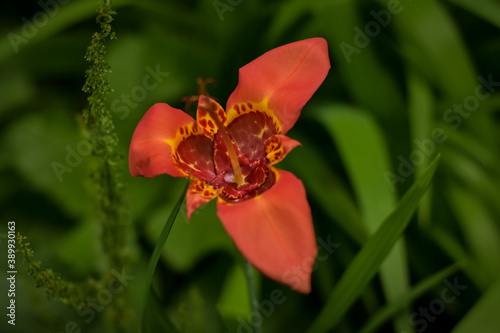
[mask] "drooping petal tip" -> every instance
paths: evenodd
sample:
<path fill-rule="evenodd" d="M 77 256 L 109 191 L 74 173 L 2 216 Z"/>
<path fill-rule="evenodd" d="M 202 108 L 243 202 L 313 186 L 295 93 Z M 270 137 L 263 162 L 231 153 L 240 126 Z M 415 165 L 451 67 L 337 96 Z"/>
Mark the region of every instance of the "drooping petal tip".
<path fill-rule="evenodd" d="M 290 172 L 279 170 L 277 181 L 273 187 L 255 198 L 236 203 L 227 203 L 223 199 L 219 199 L 217 204 L 219 217 L 228 233 L 245 258 L 265 275 L 298 291 L 304 293 L 310 292 L 311 286 L 311 276 L 317 251 L 311 214 L 304 187 L 301 181 Z"/>

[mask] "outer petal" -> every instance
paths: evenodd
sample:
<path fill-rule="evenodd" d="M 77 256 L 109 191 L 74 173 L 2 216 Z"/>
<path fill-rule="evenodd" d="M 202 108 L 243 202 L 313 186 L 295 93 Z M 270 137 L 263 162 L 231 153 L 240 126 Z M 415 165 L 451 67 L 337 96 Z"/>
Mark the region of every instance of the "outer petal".
<path fill-rule="evenodd" d="M 327 43 L 323 38 L 311 38 L 282 46 L 269 51 L 243 67 L 239 71 L 239 84 L 228 100 L 227 107 L 228 112 L 236 104 L 246 102 L 259 102 L 267 100 L 268 106 L 275 114 L 280 121 L 282 126 L 281 134 L 285 134 L 296 122 L 304 105 L 308 101 L 324 80 L 330 68 Z"/>
<path fill-rule="evenodd" d="M 190 219 L 192 214 L 197 208 L 217 197 L 218 191 L 204 181 L 195 179 L 190 185 L 186 195 L 187 216 L 188 220 Z"/>
<path fill-rule="evenodd" d="M 310 209 L 302 182 L 290 172 L 280 170 L 276 184 L 270 189 L 257 197 L 239 203 L 231 204 L 219 199 L 218 204 L 218 215 L 228 233 L 244 256 L 258 269 L 267 276 L 291 287 L 302 293 L 309 293 L 311 288 L 311 274 L 317 251 Z"/>
<path fill-rule="evenodd" d="M 267 160 L 268 158 L 270 164 L 273 165 L 279 162 L 284 159 L 289 152 L 301 144 L 301 143 L 297 141 L 286 136 L 277 134 L 269 138 L 265 143 L 265 147 L 267 155 Z"/>
<path fill-rule="evenodd" d="M 196 121 L 190 116 L 181 110 L 173 108 L 164 103 L 157 103 L 148 110 L 139 123 L 132 137 L 129 152 L 129 169 L 131 174 L 135 177 L 139 176 L 152 177 L 165 173 L 175 177 L 186 177 L 185 173 L 179 169 L 173 158 L 173 153 L 172 148 L 168 141 L 172 141 L 181 127 L 192 124 Z"/>

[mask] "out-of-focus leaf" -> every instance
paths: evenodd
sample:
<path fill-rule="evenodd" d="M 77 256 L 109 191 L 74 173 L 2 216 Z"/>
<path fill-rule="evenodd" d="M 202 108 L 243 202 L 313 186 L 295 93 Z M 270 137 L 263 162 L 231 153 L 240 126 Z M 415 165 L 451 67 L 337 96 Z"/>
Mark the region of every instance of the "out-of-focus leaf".
<path fill-rule="evenodd" d="M 331 293 L 327 302 L 308 330 L 309 333 L 318 332 L 325 332 L 337 325 L 366 286 L 376 273 L 380 266 L 395 244 L 408 224 L 420 201 L 431 182 L 440 157 L 436 157 L 425 172 L 412 186 L 399 202 L 395 209 L 369 239 L 348 267 Z"/>
<path fill-rule="evenodd" d="M 191 220 L 187 220 L 185 206 L 180 210 L 178 220 L 172 228 L 170 238 L 163 250 L 163 258 L 178 271 L 186 271 L 190 269 L 203 257 L 212 252 L 219 250 L 223 250 L 232 251 L 233 244 L 216 215 L 216 206 L 215 200 L 201 207 L 193 213 Z M 165 208 L 157 211 L 151 219 L 151 223 L 147 227 L 149 238 L 153 238 L 160 232 L 162 225 L 162 219 L 168 212 L 170 206 L 167 204 Z"/>
<path fill-rule="evenodd" d="M 476 196 L 471 196 L 469 191 L 456 184 L 450 184 L 446 194 L 455 213 L 465 239 L 476 260 L 488 273 L 491 280 L 498 278 L 500 275 L 500 245 L 498 241 L 500 238 L 500 234 L 498 230 L 498 224 L 490 213 L 483 204 Z"/>
<path fill-rule="evenodd" d="M 421 175 L 425 168 L 427 166 L 436 150 L 436 143 L 432 140 L 432 135 L 434 120 L 434 99 L 431 90 L 422 77 L 414 71 L 410 71 L 408 75 L 408 86 L 409 104 L 408 108 L 411 136 L 412 150 L 422 152 L 426 161 L 415 165 L 415 176 Z M 419 225 L 426 226 L 430 223 L 431 214 L 432 184 L 430 189 L 425 195 L 418 209 L 418 213 Z M 431 152 L 423 151 L 421 144 L 423 141 L 431 142 L 433 148 Z M 426 149 L 430 150 L 432 148 L 428 147 Z"/>
<path fill-rule="evenodd" d="M 428 67 L 427 73 L 433 73 L 432 78 L 436 78 L 441 90 L 445 92 L 450 98 L 462 98 L 474 92 L 476 82 L 472 64 L 459 33 L 452 19 L 440 3 L 428 0 L 409 2 L 400 6 L 400 12 L 392 17 L 403 42 L 412 43 L 416 52 L 411 59 L 419 59 L 419 68 Z M 387 2 L 380 0 L 381 5 L 386 6 Z"/>
<path fill-rule="evenodd" d="M 334 65 L 342 80 L 342 84 L 345 85 L 353 99 L 362 107 L 368 108 L 386 119 L 393 117 L 404 108 L 399 86 L 394 79 L 377 58 L 374 50 L 371 46 L 372 41 L 370 37 L 363 38 L 357 29 L 364 29 L 364 25 L 357 12 L 357 2 L 345 0 L 337 1 L 322 0 L 314 2 L 314 16 L 320 23 L 322 27 L 322 32 L 328 41 L 332 56 L 335 60 Z"/>
<path fill-rule="evenodd" d="M 387 172 L 391 170 L 386 145 L 382 134 L 379 128 L 370 116 L 365 112 L 349 107 L 331 105 L 318 110 L 317 115 L 319 122 L 323 124 L 334 139 L 353 185 L 367 229 L 372 233 L 377 229 L 394 208 L 396 200 L 393 190 L 389 185 L 385 176 Z M 389 302 L 406 292 L 409 282 L 405 245 L 401 238 L 382 265 L 380 273 L 385 294 Z M 398 331 L 412 331 L 407 319 L 408 313 L 401 313 L 396 319 L 395 323 Z"/>
<path fill-rule="evenodd" d="M 448 126 L 443 126 L 447 136 L 448 143 L 457 147 L 461 154 L 466 154 L 475 158 L 481 165 L 490 170 L 494 170 L 500 166 L 500 157 L 496 155 L 494 150 L 490 149 L 491 147 L 485 145 L 480 141 L 473 134 L 462 131 L 458 131 Z M 453 153 L 455 160 L 459 158 L 456 153 Z"/>
<path fill-rule="evenodd" d="M 435 273 L 431 276 L 421 281 L 407 292 L 407 293 L 396 299 L 371 316 L 369 320 L 359 331 L 361 333 L 367 333 L 376 332 L 378 328 L 407 305 L 411 304 L 415 300 L 429 290 L 459 269 L 462 264 L 456 263 L 445 268 Z"/>
<path fill-rule="evenodd" d="M 182 300 L 179 306 L 173 314 L 172 319 L 179 328 L 179 331 L 185 333 L 197 333 L 201 332 L 214 333 L 226 332 L 224 323 L 214 304 L 210 303 L 208 299 L 205 298 L 202 291 L 198 285 L 192 285 L 182 295 Z"/>
<path fill-rule="evenodd" d="M 247 284 L 242 269 L 236 264 L 228 273 L 217 307 L 222 315 L 226 318 L 229 317 L 247 317 L 251 310 L 249 296 L 247 289 Z"/>
<path fill-rule="evenodd" d="M 103 267 L 105 259 L 100 251 L 98 242 L 88 240 L 100 239 L 100 226 L 94 221 L 84 221 L 63 237 L 58 240 L 54 246 L 55 251 L 59 258 L 72 268 L 76 274 L 83 275 L 93 271 L 98 267 Z"/>
<path fill-rule="evenodd" d="M 495 210 L 498 215 L 500 215 L 500 207 L 497 198 L 500 197 L 500 175 L 496 172 L 500 167 L 500 162 L 496 168 L 494 163 L 489 169 L 480 161 L 476 161 L 473 159 L 466 155 L 464 149 L 447 149 L 443 150 L 447 157 L 443 162 L 447 169 L 472 190 L 480 197 L 482 198 L 482 201 L 489 204 L 489 208 Z"/>
<path fill-rule="evenodd" d="M 25 36 L 21 27 L 16 31 L 10 32 L 18 36 L 17 37 L 3 38 L 0 42 L 0 62 L 11 56 L 16 54 L 25 48 L 41 42 L 63 31 L 69 27 L 78 23 L 89 19 L 94 16 L 98 7 L 98 3 L 85 1 L 73 1 L 62 6 L 56 5 L 59 13 L 50 18 L 45 25 L 40 28 L 33 26 L 36 32 L 32 38 L 27 40 L 27 42 L 16 43 L 15 46 L 11 43 L 11 39 L 16 40 Z"/>
<path fill-rule="evenodd" d="M 331 219 L 340 227 L 355 241 L 361 245 L 367 238 L 367 232 L 360 215 L 354 202 L 346 187 L 332 170 L 328 166 L 325 160 L 310 141 L 306 137 L 298 136 L 294 137 L 303 144 L 304 148 L 299 147 L 292 152 L 292 156 L 287 157 L 279 166 L 289 166 L 305 184 L 307 192 Z"/>
<path fill-rule="evenodd" d="M 12 68 L 8 69 L 2 69 L 2 74 L 0 77 L 0 90 L 2 93 L 2 102 L 0 105 L 0 119 L 5 117 L 5 112 L 10 109 L 17 107 L 30 100 L 33 96 L 35 91 L 35 87 L 28 77 L 27 73 L 19 68 Z"/>
<path fill-rule="evenodd" d="M 491 0 L 477 0 L 472 2 L 465 0 L 447 0 L 465 9 L 496 26 L 498 28 L 500 28 L 500 5 L 497 1 Z"/>
<path fill-rule="evenodd" d="M 498 310 L 500 307 L 500 280 L 497 280 L 483 295 L 466 315 L 456 326 L 451 333 L 467 333 L 471 332 L 492 333 L 497 333 L 500 326 L 500 317 L 498 314 Z"/>
<path fill-rule="evenodd" d="M 7 161 L 36 190 L 46 194 L 52 200 L 59 205 L 64 212 L 74 218 L 79 217 L 91 210 L 93 202 L 86 190 L 85 181 L 88 177 L 88 163 L 92 160 L 90 143 L 76 123 L 67 112 L 62 112 L 59 107 L 54 107 L 55 111 L 47 109 L 39 110 L 35 113 L 29 115 L 10 125 L 3 134 L 2 144 L 9 157 Z"/>
<path fill-rule="evenodd" d="M 173 324 L 170 320 L 168 315 L 162 307 L 161 302 L 152 290 L 149 297 L 147 297 L 147 302 L 145 305 L 148 311 L 144 311 L 143 320 L 143 324 L 141 333 L 155 333 L 159 332 L 172 333 L 178 333 L 178 330 Z"/>
<path fill-rule="evenodd" d="M 437 244 L 448 257 L 455 261 L 468 260 L 468 264 L 463 269 L 464 271 L 480 290 L 485 290 L 489 283 L 485 269 L 477 264 L 475 260 L 470 260 L 470 258 L 459 241 L 442 227 L 438 226 L 433 226 L 429 231 L 429 235 L 436 245 Z"/>
<path fill-rule="evenodd" d="M 152 255 L 150 259 L 146 274 L 145 290 L 144 297 L 144 303 L 142 311 L 141 322 L 141 326 L 144 331 L 151 323 L 147 321 L 146 315 L 148 312 L 148 307 L 149 299 L 151 292 L 152 294 L 151 286 L 156 266 L 168 237 L 173 224 L 178 214 L 185 197 L 187 189 L 190 183 L 188 179 L 184 188 L 179 198 L 171 212 L 159 236 L 157 241 Z"/>
<path fill-rule="evenodd" d="M 293 0 L 291 1 L 283 2 L 276 14 L 273 18 L 271 25 L 268 29 L 267 33 L 265 36 L 266 40 L 265 41 L 267 47 L 271 49 L 281 35 L 303 16 L 309 11 L 312 2 L 300 0 Z"/>

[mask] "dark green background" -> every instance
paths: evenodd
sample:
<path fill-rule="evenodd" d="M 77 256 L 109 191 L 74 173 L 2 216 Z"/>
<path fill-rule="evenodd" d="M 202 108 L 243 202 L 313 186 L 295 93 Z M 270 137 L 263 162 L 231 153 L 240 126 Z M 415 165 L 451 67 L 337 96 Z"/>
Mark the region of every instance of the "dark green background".
<path fill-rule="evenodd" d="M 377 332 L 495 332 L 500 330 L 498 286 L 500 270 L 499 83 L 484 87 L 483 80 L 500 83 L 500 2 L 492 0 L 310 1 L 113 1 L 117 14 L 113 23 L 117 39 L 107 42 L 107 59 L 113 70 L 107 76 L 112 90 L 107 100 L 120 142 L 119 149 L 133 234 L 129 249 L 134 260 L 126 270 L 133 278 L 123 291 L 131 311 L 130 331 L 135 333 L 147 262 L 159 233 L 181 191 L 185 181 L 165 176 L 148 179 L 130 177 L 127 169 L 128 147 L 134 128 L 150 105 L 161 101 L 182 109 L 181 97 L 197 94 L 196 77 L 213 78 L 218 82 L 207 89 L 224 104 L 237 83 L 238 68 L 274 47 L 309 37 L 323 37 L 328 41 L 332 68 L 326 80 L 304 109 L 301 117 L 289 135 L 303 143 L 278 166 L 293 172 L 305 182 L 318 239 L 337 244 L 332 254 L 319 247 L 322 258 L 313 274 L 313 292 L 305 297 L 265 278 L 259 278 L 259 300 L 271 300 L 273 291 L 280 291 L 285 301 L 262 315 L 264 332 L 305 332 L 319 313 L 332 290 L 368 236 L 393 209 L 415 178 L 438 152 L 442 154 L 433 185 L 404 233 L 405 243 L 397 244 L 395 255 L 343 316 L 332 332 L 357 332 L 389 304 L 400 311 L 383 323 Z M 75 0 L 46 9 L 36 1 L 2 4 L 0 51 L 0 110 L 1 248 L 6 257 L 7 221 L 16 221 L 16 230 L 27 236 L 42 266 L 60 272 L 65 279 L 83 281 L 111 273 L 102 252 L 90 173 L 93 157 L 84 150 L 89 147 L 82 117 L 87 95 L 81 91 L 88 63 L 83 59 L 93 33 L 99 29 L 95 22 L 98 1 Z M 252 331 L 241 326 L 242 319 L 248 323 L 249 306 L 246 285 L 231 242 L 217 218 L 213 202 L 186 221 L 184 206 L 171 232 L 154 280 L 165 314 L 182 332 L 221 332 L 222 321 L 230 332 Z M 73 321 L 82 332 L 112 332 L 107 307 L 88 323 L 73 310 L 48 297 L 26 274 L 26 265 L 18 254 L 16 328 L 9 326 L 2 309 L 1 332 L 63 332 L 67 323 Z M 432 319 L 419 324 L 414 321 L 424 318 L 419 309 L 438 304 L 447 285 L 443 277 L 468 287 Z M 145 77 L 156 70 L 166 73 L 153 89 L 144 84 Z M 5 278 L 0 279 L 1 308 L 5 310 L 7 285 Z M 457 262 L 464 264 L 441 278 L 434 273 Z M 54 165 L 59 163 L 72 169 L 57 176 Z M 420 291 L 415 287 L 430 276 L 436 279 Z M 393 188 L 387 180 L 389 173 L 400 177 Z M 396 300 L 411 302 L 407 309 Z M 130 95 L 130 105 L 122 98 Z M 6 260 L 2 259 L 2 278 Z"/>

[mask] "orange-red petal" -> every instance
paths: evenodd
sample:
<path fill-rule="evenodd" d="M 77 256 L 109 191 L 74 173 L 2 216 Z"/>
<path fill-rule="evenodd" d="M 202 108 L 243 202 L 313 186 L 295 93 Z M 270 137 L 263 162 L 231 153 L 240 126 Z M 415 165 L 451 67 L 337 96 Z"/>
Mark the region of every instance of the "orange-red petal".
<path fill-rule="evenodd" d="M 267 155 L 267 159 L 269 160 L 269 164 L 273 165 L 281 161 L 293 149 L 301 144 L 297 141 L 286 136 L 277 134 L 267 139 L 265 143 L 265 147 Z"/>
<path fill-rule="evenodd" d="M 218 191 L 204 181 L 202 180 L 195 179 L 190 185 L 186 194 L 187 218 L 190 219 L 192 214 L 197 208 L 217 197 Z"/>
<path fill-rule="evenodd" d="M 285 134 L 296 122 L 304 105 L 308 101 L 324 80 L 330 68 L 327 43 L 324 38 L 312 38 L 284 45 L 271 50 L 251 62 L 240 69 L 238 86 L 229 98 L 227 104 L 227 113 L 236 104 L 248 102 L 260 102 L 267 101 L 267 107 L 272 110 L 281 123 L 282 129 L 281 134 Z"/>
<path fill-rule="evenodd" d="M 186 173 L 179 168 L 173 158 L 173 148 L 171 145 L 181 127 L 186 126 L 191 126 L 195 121 L 193 118 L 181 110 L 173 108 L 164 103 L 157 103 L 148 110 L 139 123 L 133 134 L 129 151 L 129 169 L 132 176 L 154 177 L 160 174 L 168 174 L 175 177 L 185 177 Z"/>
<path fill-rule="evenodd" d="M 198 100 L 197 117 L 198 126 L 200 127 L 205 135 L 211 139 L 213 139 L 215 134 L 218 130 L 219 124 L 224 126 L 226 121 L 226 115 L 224 109 L 214 100 L 204 95 L 200 95 Z"/>
<path fill-rule="evenodd" d="M 226 230 L 244 257 L 265 275 L 302 293 L 309 293 L 311 288 L 311 276 L 317 251 L 310 209 L 302 182 L 291 173 L 283 170 L 278 170 L 277 181 L 273 187 L 255 198 L 236 203 L 229 203 L 221 199 L 217 201 L 218 215 Z"/>

